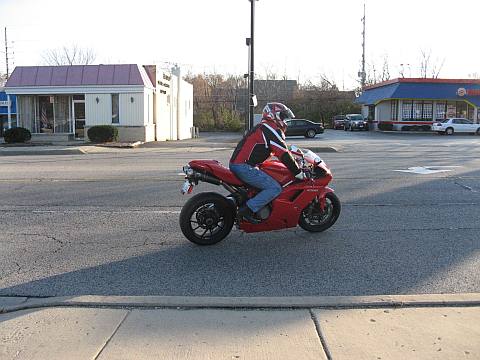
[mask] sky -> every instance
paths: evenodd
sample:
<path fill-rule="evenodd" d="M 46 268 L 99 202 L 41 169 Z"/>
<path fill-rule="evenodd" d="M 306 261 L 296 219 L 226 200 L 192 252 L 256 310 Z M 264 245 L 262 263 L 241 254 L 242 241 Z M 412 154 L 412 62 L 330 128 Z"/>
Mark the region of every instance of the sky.
<path fill-rule="evenodd" d="M 73 45 L 93 49 L 96 54 L 96 63 L 129 63 L 169 65 L 178 63 L 186 72 L 201 73 L 243 74 L 248 71 L 248 50 L 244 39 L 250 36 L 250 2 L 246 0 L 139 0 L 132 1 L 113 0 L 0 0 L 0 41 L 3 46 L 3 30 L 6 26 L 12 61 L 9 66 L 44 65 L 42 55 L 46 50 Z M 324 76 L 332 80 L 342 89 L 356 88 L 361 62 L 363 0 L 294 0 L 258 0 L 256 4 L 255 29 L 255 69 L 257 76 L 263 77 L 271 73 L 297 80 L 317 82 Z M 439 66 L 443 63 L 440 78 L 467 78 L 480 73 L 480 0 L 449 1 L 445 0 L 406 0 L 400 1 L 366 0 L 366 61 L 368 70 L 374 66 L 379 70 L 387 57 L 391 78 L 398 77 L 402 66 L 406 77 L 418 77 L 422 51 L 431 54 L 431 64 Z M 5 71 L 5 48 L 0 48 L 0 71 Z"/>

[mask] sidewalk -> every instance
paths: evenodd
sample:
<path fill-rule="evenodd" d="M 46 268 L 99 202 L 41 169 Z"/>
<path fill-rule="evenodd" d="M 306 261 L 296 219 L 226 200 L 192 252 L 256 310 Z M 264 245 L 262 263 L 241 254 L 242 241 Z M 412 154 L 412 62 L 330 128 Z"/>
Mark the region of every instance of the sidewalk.
<path fill-rule="evenodd" d="M 0 336 L 0 359 L 303 359 L 480 359 L 480 294 L 452 295 L 340 297 L 262 298 L 141 297 L 116 297 L 86 296 L 66 298 L 33 299 L 21 298 L 0 298 Z"/>

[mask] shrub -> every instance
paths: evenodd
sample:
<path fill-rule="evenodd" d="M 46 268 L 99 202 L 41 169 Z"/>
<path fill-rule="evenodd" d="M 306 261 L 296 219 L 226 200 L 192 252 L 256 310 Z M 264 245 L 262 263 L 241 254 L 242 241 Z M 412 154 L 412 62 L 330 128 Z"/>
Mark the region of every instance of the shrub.
<path fill-rule="evenodd" d="M 111 142 L 118 141 L 118 130 L 115 126 L 109 125 L 100 125 L 98 126 L 94 126 L 88 129 L 87 133 L 89 140 L 96 143 Z"/>
<path fill-rule="evenodd" d="M 393 129 L 393 124 L 389 123 L 380 122 L 378 125 L 378 129 L 384 131 L 392 131 Z"/>
<path fill-rule="evenodd" d="M 25 142 L 30 140 L 31 138 L 31 134 L 29 130 L 21 127 L 15 127 L 17 128 L 13 128 L 5 130 L 4 135 L 4 139 L 6 143 L 25 143 Z"/>
<path fill-rule="evenodd" d="M 194 117 L 194 126 L 198 127 L 201 131 L 211 131 L 215 129 L 215 126 L 214 121 L 209 112 L 201 112 Z"/>
<path fill-rule="evenodd" d="M 238 132 L 242 131 L 244 128 L 244 123 L 241 118 L 239 114 L 237 112 L 224 109 L 221 114 L 223 118 L 224 129 L 225 131 Z"/>

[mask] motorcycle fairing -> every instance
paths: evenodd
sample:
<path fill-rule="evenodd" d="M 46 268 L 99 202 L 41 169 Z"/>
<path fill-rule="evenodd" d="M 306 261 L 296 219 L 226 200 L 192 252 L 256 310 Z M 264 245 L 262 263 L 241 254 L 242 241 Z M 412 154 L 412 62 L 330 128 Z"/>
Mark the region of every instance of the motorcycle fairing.
<path fill-rule="evenodd" d="M 239 229 L 248 233 L 269 231 L 295 227 L 298 225 L 300 214 L 317 196 L 323 204 L 327 193 L 333 192 L 333 189 L 322 185 L 316 184 L 312 180 L 312 186 L 305 186 L 305 184 L 293 184 L 287 187 L 272 203 L 272 211 L 268 219 L 258 224 L 253 224 L 242 220 L 239 225 Z"/>

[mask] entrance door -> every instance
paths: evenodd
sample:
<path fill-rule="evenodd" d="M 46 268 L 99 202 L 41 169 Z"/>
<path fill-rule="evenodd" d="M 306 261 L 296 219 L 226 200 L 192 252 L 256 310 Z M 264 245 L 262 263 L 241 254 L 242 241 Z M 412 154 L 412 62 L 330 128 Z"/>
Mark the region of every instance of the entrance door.
<path fill-rule="evenodd" d="M 85 121 L 85 102 L 83 101 L 74 101 L 74 114 L 75 134 L 75 138 L 84 138 L 85 134 L 84 135 Z"/>

